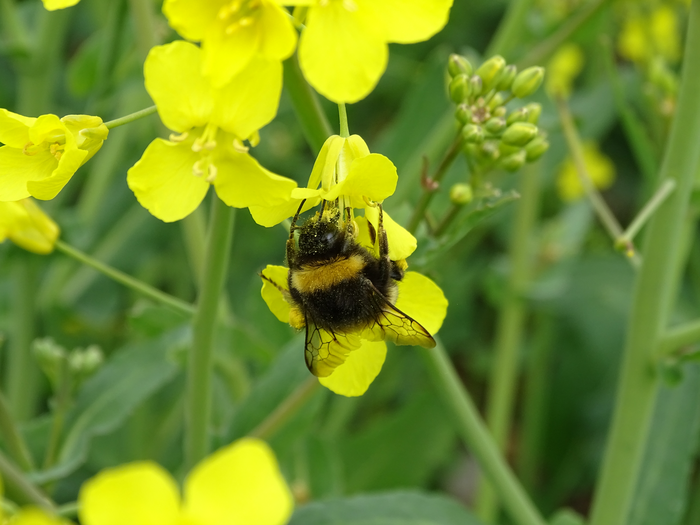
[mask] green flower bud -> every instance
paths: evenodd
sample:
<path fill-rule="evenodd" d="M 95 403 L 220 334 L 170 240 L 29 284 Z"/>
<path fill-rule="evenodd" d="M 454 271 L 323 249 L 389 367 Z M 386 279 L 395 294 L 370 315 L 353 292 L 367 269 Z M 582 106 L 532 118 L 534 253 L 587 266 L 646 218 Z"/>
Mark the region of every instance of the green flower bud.
<path fill-rule="evenodd" d="M 526 154 L 525 150 L 521 150 L 516 153 L 514 153 L 503 158 L 500 162 L 501 167 L 506 170 L 511 172 L 516 171 L 524 165 L 526 161 Z"/>
<path fill-rule="evenodd" d="M 506 144 L 501 141 L 500 140 L 498 147 L 500 153 L 504 157 L 518 152 L 522 150 L 522 148 L 517 146 L 514 146 Z"/>
<path fill-rule="evenodd" d="M 35 340 L 32 345 L 32 349 L 41 369 L 48 378 L 54 389 L 56 389 L 62 376 L 62 372 L 67 356 L 66 350 L 61 346 L 55 343 L 53 339 L 49 338 Z"/>
<path fill-rule="evenodd" d="M 456 110 L 455 115 L 458 121 L 463 124 L 466 124 L 470 122 L 472 116 L 470 108 L 467 104 L 460 104 Z"/>
<path fill-rule="evenodd" d="M 471 63 L 464 57 L 460 55 L 456 54 L 451 54 L 448 60 L 448 66 L 447 64 L 448 71 L 451 77 L 455 77 L 461 74 L 471 75 L 473 70 Z"/>
<path fill-rule="evenodd" d="M 519 73 L 514 79 L 511 90 L 514 96 L 521 98 L 527 97 L 532 94 L 538 89 L 542 82 L 544 77 L 544 68 L 538 66 L 534 66 L 526 69 Z"/>
<path fill-rule="evenodd" d="M 104 360 L 104 356 L 100 347 L 96 345 L 91 345 L 85 349 L 75 349 L 70 355 L 68 361 L 71 371 L 78 376 L 88 377 L 100 367 Z"/>
<path fill-rule="evenodd" d="M 538 133 L 538 128 L 534 124 L 521 122 L 517 122 L 512 124 L 506 129 L 501 138 L 504 143 L 515 146 L 524 146 L 530 142 Z"/>
<path fill-rule="evenodd" d="M 517 74 L 517 67 L 511 64 L 506 66 L 500 73 L 497 78 L 495 82 L 495 89 L 498 91 L 506 91 L 510 89 Z"/>
<path fill-rule="evenodd" d="M 498 148 L 498 142 L 493 140 L 485 142 L 481 144 L 480 152 L 481 156 L 489 160 L 496 160 L 500 155 Z"/>
<path fill-rule="evenodd" d="M 537 124 L 542 111 L 542 107 L 541 104 L 532 102 L 523 107 L 528 110 L 527 122 L 534 124 Z"/>
<path fill-rule="evenodd" d="M 489 133 L 493 135 L 500 134 L 506 127 L 506 120 L 502 117 L 493 117 L 487 121 L 484 125 L 484 129 Z"/>
<path fill-rule="evenodd" d="M 478 96 L 482 93 L 483 89 L 483 82 L 481 77 L 477 75 L 469 77 L 469 82 L 470 92 L 474 97 Z"/>
<path fill-rule="evenodd" d="M 504 102 L 504 97 L 500 94 L 502 93 L 496 93 L 489 101 L 487 105 L 489 109 L 493 110 L 498 107 L 502 106 Z"/>
<path fill-rule="evenodd" d="M 484 139 L 484 133 L 483 129 L 479 126 L 474 124 L 467 124 L 462 130 L 462 135 L 466 143 L 481 143 Z"/>
<path fill-rule="evenodd" d="M 470 203 L 473 199 L 473 193 L 471 185 L 466 183 L 458 183 L 453 185 L 451 189 L 449 194 L 451 202 L 458 205 L 465 205 Z"/>
<path fill-rule="evenodd" d="M 544 136 L 538 136 L 533 139 L 525 148 L 526 153 L 528 162 L 532 162 L 540 158 L 549 148 L 549 143 Z"/>
<path fill-rule="evenodd" d="M 505 117 L 507 110 L 505 106 L 499 106 L 492 111 L 492 115 L 495 116 L 501 117 Z"/>
<path fill-rule="evenodd" d="M 512 124 L 516 122 L 528 122 L 529 111 L 526 107 L 522 107 L 515 111 L 510 114 L 507 118 L 507 123 L 508 125 Z"/>
<path fill-rule="evenodd" d="M 496 56 L 492 57 L 486 61 L 476 70 L 476 74 L 482 79 L 485 92 L 489 91 L 495 84 L 496 79 L 500 73 L 506 66 L 506 62 L 504 58 L 497 54 Z"/>
<path fill-rule="evenodd" d="M 449 84 L 449 91 L 451 100 L 457 104 L 461 104 L 468 99 L 470 92 L 470 86 L 469 79 L 466 74 L 461 74 L 454 77 Z"/>

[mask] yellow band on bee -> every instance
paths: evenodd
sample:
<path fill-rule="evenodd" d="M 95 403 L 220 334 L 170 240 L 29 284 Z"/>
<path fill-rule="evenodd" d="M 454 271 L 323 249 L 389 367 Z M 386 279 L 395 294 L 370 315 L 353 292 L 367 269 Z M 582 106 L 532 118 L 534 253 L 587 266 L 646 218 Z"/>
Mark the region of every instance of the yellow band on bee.
<path fill-rule="evenodd" d="M 365 267 L 365 260 L 359 255 L 352 255 L 351 257 L 332 262 L 316 267 L 306 267 L 292 272 L 292 286 L 303 293 L 310 293 L 327 289 L 343 281 L 354 277 Z"/>

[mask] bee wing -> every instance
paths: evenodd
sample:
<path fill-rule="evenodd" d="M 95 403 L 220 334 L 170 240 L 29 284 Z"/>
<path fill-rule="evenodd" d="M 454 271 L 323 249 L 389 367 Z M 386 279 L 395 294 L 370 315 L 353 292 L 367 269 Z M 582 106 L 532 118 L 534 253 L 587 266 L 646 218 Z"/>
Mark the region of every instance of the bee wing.
<path fill-rule="evenodd" d="M 404 345 L 421 346 L 427 348 L 432 348 L 436 346 L 436 342 L 428 331 L 418 322 L 392 304 L 372 285 L 373 291 L 372 299 L 375 303 L 379 312 L 374 323 L 363 332 L 363 336 L 369 339 L 376 340 L 388 339 L 398 345 Z"/>
<path fill-rule="evenodd" d="M 332 374 L 336 367 L 344 363 L 349 353 L 362 345 L 359 337 L 353 334 L 337 333 L 318 327 L 313 321 L 307 317 L 306 322 L 305 360 L 308 368 L 316 377 L 326 377 Z"/>

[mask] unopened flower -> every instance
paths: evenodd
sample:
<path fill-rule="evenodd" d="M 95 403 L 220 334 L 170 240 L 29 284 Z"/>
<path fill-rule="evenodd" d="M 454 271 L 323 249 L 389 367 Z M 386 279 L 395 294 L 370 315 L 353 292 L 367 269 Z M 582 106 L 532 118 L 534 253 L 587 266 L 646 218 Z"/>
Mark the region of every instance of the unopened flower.
<path fill-rule="evenodd" d="M 34 253 L 45 254 L 52 252 L 60 231 L 56 223 L 38 207 L 36 203 L 29 198 L 13 202 L 0 202 L 0 242 L 8 239 L 19 246 Z"/>
<path fill-rule="evenodd" d="M 127 182 L 141 204 L 155 216 L 166 222 L 182 219 L 198 207 L 211 185 L 215 186 L 217 194 L 227 205 L 235 207 L 273 206 L 283 201 L 296 186 L 296 182 L 267 171 L 250 155 L 243 141 L 247 140 L 253 145 L 258 144 L 258 130 L 274 118 L 278 106 L 282 82 L 282 65 L 278 62 L 254 59 L 229 83 L 220 88 L 214 88 L 201 72 L 202 51 L 196 46 L 180 40 L 170 44 L 154 47 L 147 57 L 144 68 L 146 88 L 156 104 L 161 119 L 167 127 L 175 132 L 168 140 L 157 138 L 150 144 L 139 161 L 128 171 Z"/>
<path fill-rule="evenodd" d="M 34 118 L 26 117 L 0 108 L 0 142 L 6 144 L 0 148 L 0 201 L 15 201 L 32 196 L 42 200 L 52 199 L 61 191 L 77 170 L 97 152 L 108 135 L 108 130 L 99 117 L 83 115 L 69 115 L 59 119 L 56 115 L 49 114 Z"/>

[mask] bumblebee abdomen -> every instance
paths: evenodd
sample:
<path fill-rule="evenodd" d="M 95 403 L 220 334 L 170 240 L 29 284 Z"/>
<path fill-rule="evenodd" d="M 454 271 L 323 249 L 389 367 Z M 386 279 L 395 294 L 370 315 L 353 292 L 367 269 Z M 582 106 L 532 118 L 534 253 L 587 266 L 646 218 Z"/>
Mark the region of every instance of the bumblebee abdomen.
<path fill-rule="evenodd" d="M 380 309 L 380 305 L 371 300 L 371 284 L 360 275 L 353 278 L 340 282 L 329 288 L 301 296 L 302 307 L 319 327 L 335 331 L 344 331 L 358 329 L 370 324 L 374 321 Z"/>

